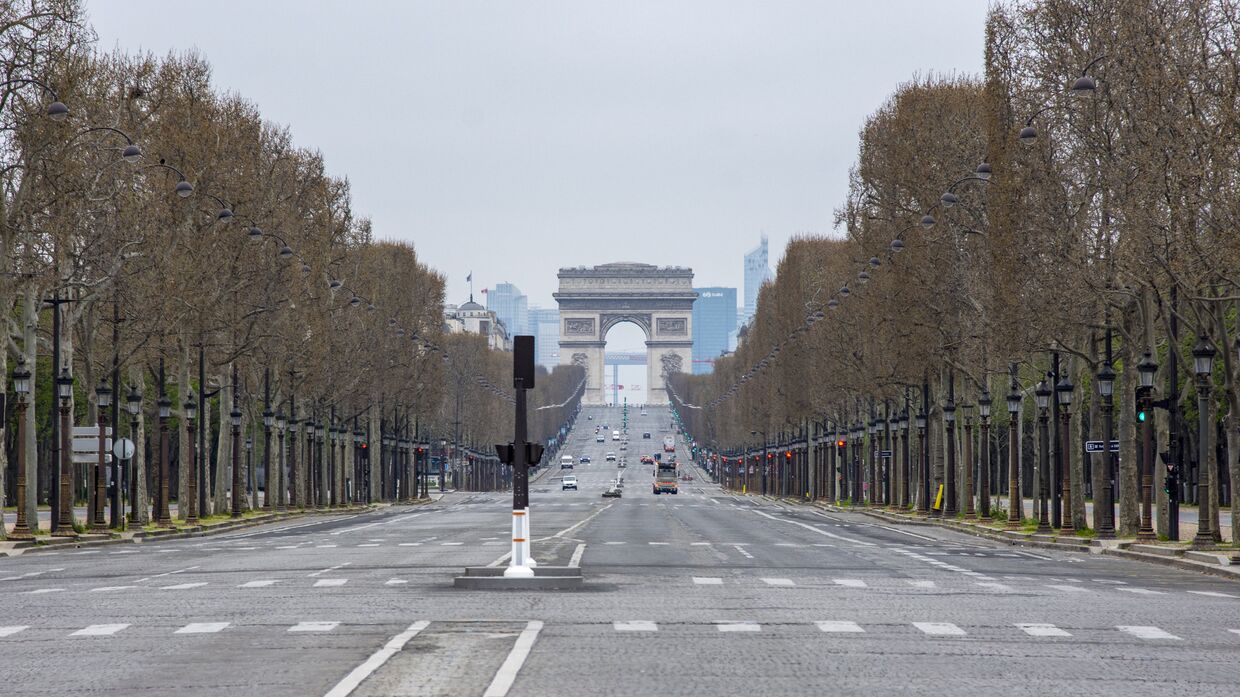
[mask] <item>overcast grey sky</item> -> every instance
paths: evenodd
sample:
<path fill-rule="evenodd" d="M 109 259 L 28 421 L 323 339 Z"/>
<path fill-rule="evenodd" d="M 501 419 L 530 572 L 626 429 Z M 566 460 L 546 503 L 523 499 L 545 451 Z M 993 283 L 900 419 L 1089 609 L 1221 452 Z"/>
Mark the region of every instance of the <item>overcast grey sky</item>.
<path fill-rule="evenodd" d="M 252 99 L 267 119 L 290 126 L 299 145 L 321 149 L 333 174 L 351 179 L 355 212 L 372 217 L 378 237 L 413 240 L 422 258 L 447 276 L 449 301 L 460 302 L 469 291 L 464 278 L 472 269 L 477 290 L 510 280 L 536 303 L 551 307 L 558 267 L 624 261 L 691 266 L 698 285 L 742 286 L 742 255 L 768 233 L 773 267 L 794 234 L 832 234 L 832 214 L 845 192 L 861 123 L 901 83 L 920 73 L 981 71 L 985 0 L 694 1 L 562 2 L 216 0 L 196 3 L 159 0 L 90 0 L 88 6 L 103 49 L 146 50 L 159 54 L 196 48 L 212 62 L 216 86 Z"/>

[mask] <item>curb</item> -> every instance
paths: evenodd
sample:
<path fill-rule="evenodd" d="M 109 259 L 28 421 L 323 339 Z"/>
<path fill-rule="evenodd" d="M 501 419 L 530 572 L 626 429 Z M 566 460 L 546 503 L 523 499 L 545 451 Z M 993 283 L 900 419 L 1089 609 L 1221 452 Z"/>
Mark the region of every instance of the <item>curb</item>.
<path fill-rule="evenodd" d="M 164 529 L 126 533 L 118 533 L 119 536 L 102 539 L 54 538 L 32 541 L 17 541 L 12 548 L 0 551 L 0 556 L 17 556 L 67 548 L 77 548 L 127 544 L 139 544 L 146 540 L 183 539 L 210 536 L 220 533 L 248 528 L 289 519 L 295 519 L 316 515 L 327 515 L 378 510 L 395 504 L 383 503 L 364 506 L 322 510 L 307 510 L 294 512 L 265 514 L 235 522 L 229 521 L 205 527 L 199 526 L 176 529 Z M 418 501 L 400 503 L 411 505 L 420 505 L 434 501 Z"/>

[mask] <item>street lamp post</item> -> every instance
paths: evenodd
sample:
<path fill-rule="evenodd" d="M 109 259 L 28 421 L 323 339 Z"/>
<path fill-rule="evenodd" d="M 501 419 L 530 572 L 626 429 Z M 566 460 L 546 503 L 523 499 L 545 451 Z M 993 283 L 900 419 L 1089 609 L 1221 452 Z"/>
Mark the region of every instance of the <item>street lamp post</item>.
<path fill-rule="evenodd" d="M 1095 521 L 1096 533 L 1099 538 L 1113 538 L 1115 534 L 1114 523 L 1114 459 L 1110 451 L 1110 444 L 1114 437 L 1113 410 L 1113 394 L 1116 375 L 1109 360 L 1097 374 L 1098 388 L 1104 420 L 1103 471 L 1104 482 L 1095 505 Z"/>
<path fill-rule="evenodd" d="M 927 415 L 923 409 L 915 416 L 915 421 L 918 432 L 920 483 L 921 494 L 917 504 L 917 512 L 924 515 L 929 515 L 930 484 L 929 477 L 929 454 L 927 440 Z"/>
<path fill-rule="evenodd" d="M 974 467 L 972 409 L 972 404 L 966 403 L 960 406 L 965 416 L 964 430 L 965 434 L 963 460 L 962 464 L 964 484 L 965 518 L 976 519 L 976 509 L 974 503 L 973 471 Z"/>
<path fill-rule="evenodd" d="M 291 404 L 289 418 L 287 424 L 288 441 L 287 456 L 287 467 L 289 475 L 289 491 L 290 505 L 294 508 L 304 508 L 304 476 L 298 477 L 297 453 L 299 445 L 298 437 L 299 429 L 299 424 L 296 414 L 295 406 Z"/>
<path fill-rule="evenodd" d="M 102 378 L 96 390 L 98 413 L 98 456 L 94 473 L 94 493 L 91 500 L 91 518 L 90 527 L 92 531 L 103 532 L 108 528 L 104 512 L 104 503 L 106 499 L 106 472 L 108 455 L 107 450 L 107 412 L 111 404 L 112 392 L 106 382 L 106 378 Z"/>
<path fill-rule="evenodd" d="M 263 508 L 269 512 L 275 509 L 275 479 L 273 475 L 271 458 L 272 430 L 274 423 L 274 414 L 271 409 L 268 390 L 265 408 L 262 414 L 263 432 L 263 451 L 264 483 L 264 499 Z"/>
<path fill-rule="evenodd" d="M 287 500 L 286 473 L 285 464 L 286 460 L 285 447 L 285 433 L 287 425 L 285 415 L 281 412 L 276 415 L 276 431 L 278 440 L 276 469 L 276 511 L 283 512 L 288 511 Z"/>
<path fill-rule="evenodd" d="M 74 380 L 69 368 L 65 365 L 56 381 L 58 395 L 60 406 L 59 413 L 60 435 L 60 469 L 57 526 L 51 535 L 61 537 L 75 537 L 73 510 L 70 414 L 70 402 L 72 397 Z"/>
<path fill-rule="evenodd" d="M 1142 449 L 1142 461 L 1141 484 L 1142 503 L 1140 525 L 1136 539 L 1143 541 L 1151 541 L 1157 538 L 1152 523 L 1153 452 L 1154 448 L 1153 421 L 1150 414 L 1154 384 L 1154 377 L 1158 368 L 1150 353 L 1146 351 L 1137 367 L 1139 378 L 1138 396 L 1142 417 L 1141 427 Z"/>
<path fill-rule="evenodd" d="M 1211 523 L 1212 509 L 1208 473 L 1210 457 L 1210 405 L 1212 382 L 1212 368 L 1216 350 L 1209 341 L 1202 337 L 1193 351 L 1194 369 L 1197 379 L 1198 414 L 1198 529 L 1191 545 L 1195 549 L 1206 549 L 1214 547 L 1213 527 Z"/>
<path fill-rule="evenodd" d="M 989 520 L 991 513 L 991 489 L 990 470 L 991 464 L 989 435 L 991 408 L 993 403 L 988 389 L 984 389 L 978 401 L 980 429 L 980 454 L 978 470 L 978 499 L 980 514 L 983 520 Z"/>
<path fill-rule="evenodd" d="M 156 524 L 161 527 L 171 527 L 172 523 L 170 513 L 170 493 L 169 484 L 170 472 L 169 461 L 170 449 L 169 426 L 168 422 L 171 414 L 171 400 L 163 393 L 164 385 L 161 379 L 161 395 L 157 401 L 159 428 L 159 452 L 160 456 L 159 471 L 159 489 L 158 506 L 156 514 Z"/>
<path fill-rule="evenodd" d="M 139 416 L 141 412 L 142 397 L 135 385 L 131 387 L 126 399 L 126 408 L 131 417 L 130 428 L 130 434 L 135 446 L 135 459 L 139 450 L 145 447 L 139 438 Z M 138 481 L 137 468 L 131 463 L 129 469 L 129 474 L 131 521 L 136 524 L 145 520 L 145 510 L 146 502 L 139 499 L 138 492 Z M 143 515 L 138 515 L 141 509 Z"/>
<path fill-rule="evenodd" d="M 242 477 L 241 458 L 241 428 L 242 414 L 235 402 L 230 414 L 230 418 L 232 433 L 232 451 L 231 455 L 232 467 L 231 515 L 233 519 L 242 517 L 242 499 L 244 482 Z"/>
<path fill-rule="evenodd" d="M 1071 468 L 1072 457 L 1070 427 L 1070 409 L 1074 390 L 1074 386 L 1065 373 L 1055 388 L 1057 400 L 1060 407 L 1060 452 L 1062 461 L 1061 478 L 1063 506 L 1063 513 L 1061 530 L 1067 532 L 1075 531 L 1073 506 L 1071 495 L 1072 467 Z"/>
<path fill-rule="evenodd" d="M 16 519 L 14 529 L 7 534 L 9 540 L 30 540 L 35 538 L 27 517 L 26 494 L 27 489 L 26 466 L 25 460 L 27 427 L 25 418 L 31 386 L 31 374 L 26 368 L 25 356 L 20 356 L 13 377 L 14 390 L 17 396 L 16 413 L 18 428 L 17 440 L 15 445 L 16 477 Z"/>
<path fill-rule="evenodd" d="M 1021 480 L 1019 467 L 1020 457 L 1019 419 L 1023 397 L 1017 382 L 1016 369 L 1014 363 L 1011 369 L 1011 390 L 1007 397 L 1007 406 L 1009 413 L 1008 509 L 1007 528 L 1019 528 L 1023 517 L 1023 497 L 1021 491 Z"/>
<path fill-rule="evenodd" d="M 956 408 L 953 395 L 954 386 L 949 386 L 948 402 L 944 405 L 943 410 L 947 443 L 947 455 L 944 476 L 944 501 L 939 516 L 946 519 L 954 518 L 957 512 L 956 487 L 955 488 L 956 474 L 955 414 Z"/>
<path fill-rule="evenodd" d="M 906 400 L 906 404 L 899 418 L 899 425 L 901 445 L 901 471 L 899 493 L 899 506 L 901 510 L 907 510 L 910 504 L 911 488 L 910 438 L 908 405 Z"/>
<path fill-rule="evenodd" d="M 187 478 L 187 500 L 185 504 L 187 508 L 186 523 L 192 525 L 199 522 L 198 497 L 197 457 L 194 438 L 197 413 L 197 401 L 191 391 L 183 406 L 186 420 L 186 438 L 184 447 L 187 448 L 189 462 L 185 474 Z"/>
<path fill-rule="evenodd" d="M 1039 484 L 1039 498 L 1038 505 L 1039 515 L 1038 532 L 1050 532 L 1048 501 L 1049 495 L 1049 450 L 1048 409 L 1050 402 L 1051 389 L 1043 378 L 1035 389 L 1035 397 L 1039 411 L 1038 417 L 1039 431 L 1039 451 L 1040 449 L 1038 480 Z"/>

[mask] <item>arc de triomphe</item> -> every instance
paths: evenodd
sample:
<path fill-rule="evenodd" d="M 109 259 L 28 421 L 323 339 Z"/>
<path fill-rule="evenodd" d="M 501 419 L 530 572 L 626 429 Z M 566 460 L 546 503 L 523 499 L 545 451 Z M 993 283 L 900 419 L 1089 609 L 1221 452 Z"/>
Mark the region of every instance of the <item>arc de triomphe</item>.
<path fill-rule="evenodd" d="M 584 365 L 587 372 L 584 404 L 606 404 L 604 350 L 607 332 L 618 323 L 631 322 L 642 328 L 646 336 L 648 377 L 647 402 L 656 404 L 668 402 L 663 375 L 673 372 L 692 372 L 692 305 L 698 294 L 692 288 L 692 269 L 625 262 L 588 267 L 561 268 L 559 272 L 559 292 L 554 294 L 560 313 L 560 363 Z"/>

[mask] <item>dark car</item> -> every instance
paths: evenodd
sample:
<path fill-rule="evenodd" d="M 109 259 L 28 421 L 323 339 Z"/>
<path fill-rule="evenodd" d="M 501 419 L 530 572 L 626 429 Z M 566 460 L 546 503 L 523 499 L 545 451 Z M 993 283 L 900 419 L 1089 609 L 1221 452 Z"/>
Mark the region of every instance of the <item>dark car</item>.
<path fill-rule="evenodd" d="M 644 440 L 645 439 L 651 439 L 651 436 L 652 437 L 650 432 L 643 432 L 642 436 Z"/>
<path fill-rule="evenodd" d="M 587 464 L 591 462 L 590 456 L 584 455 L 580 457 L 579 462 L 582 464 Z"/>

